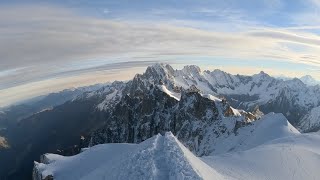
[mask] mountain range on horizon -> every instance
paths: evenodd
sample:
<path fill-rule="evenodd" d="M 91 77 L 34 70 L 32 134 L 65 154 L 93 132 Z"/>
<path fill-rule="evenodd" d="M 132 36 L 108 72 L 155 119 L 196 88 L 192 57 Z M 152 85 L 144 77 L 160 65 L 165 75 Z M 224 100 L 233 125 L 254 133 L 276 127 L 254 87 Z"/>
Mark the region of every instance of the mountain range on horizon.
<path fill-rule="evenodd" d="M 201 71 L 199 67 L 193 65 L 187 66 L 179 70 L 174 69 L 168 64 L 155 64 L 147 68 L 144 74 L 136 74 L 132 80 L 125 82 L 117 81 L 92 89 L 83 90 L 76 95 L 72 93 L 57 104 L 52 104 L 49 109 L 45 107 L 21 118 L 7 119 L 14 124 L 5 125 L 0 134 L 8 145 L 0 149 L 0 157 L 8 162 L 6 168 L 0 170 L 0 177 L 9 177 L 13 179 L 30 178 L 34 161 L 50 165 L 54 160 L 47 162 L 39 157 L 48 152 L 63 155 L 77 155 L 84 148 L 88 146 L 94 148 L 106 143 L 143 143 L 148 139 L 171 130 L 173 135 L 167 135 L 169 139 L 175 138 L 192 153 L 201 158 L 195 161 L 206 167 L 210 172 L 213 165 L 223 160 L 223 155 L 227 153 L 237 153 L 258 150 L 261 145 L 272 142 L 290 135 L 301 137 L 300 133 L 315 132 L 320 131 L 320 85 L 311 86 L 296 78 L 288 80 L 284 80 L 272 77 L 263 72 L 251 76 L 239 75 L 233 75 L 220 70 L 208 71 Z M 34 177 L 55 175 L 51 172 L 59 172 L 63 175 L 63 169 L 46 171 L 45 165 L 38 164 L 34 170 Z M 225 171 L 230 165 L 220 166 L 220 171 L 225 172 L 220 176 L 231 175 Z M 57 163 L 64 161 L 63 157 L 52 155 Z M 1 114 L 0 125 L 6 117 L 6 110 Z M 243 175 L 243 177 L 256 179 L 257 174 L 253 176 Z M 206 157 L 220 159 L 217 161 L 206 160 Z M 271 144 L 270 147 L 278 151 L 276 144 Z M 296 178 L 305 176 L 301 172 Z M 191 167 L 196 157 L 192 157 Z M 239 169 L 238 173 L 243 173 L 244 169 Z M 160 137 L 161 141 L 168 141 L 164 138 Z M 79 155 L 84 153 L 90 155 L 88 150 Z M 166 171 L 163 176 L 169 177 Z M 70 164 L 65 167 L 74 168 Z M 280 177 L 285 174 L 278 172 Z M 297 153 L 304 153 L 304 151 L 297 151 Z M 196 172 L 195 177 L 200 177 Z M 263 162 L 259 162 L 262 168 Z"/>
<path fill-rule="evenodd" d="M 310 75 L 305 75 L 301 77 L 294 77 L 300 79 L 303 83 L 309 86 L 313 86 L 318 85 L 320 84 L 320 82 L 314 78 Z M 274 76 L 279 79 L 286 80 L 294 79 L 295 78 L 284 76 L 286 75 L 282 75 L 278 76 Z"/>

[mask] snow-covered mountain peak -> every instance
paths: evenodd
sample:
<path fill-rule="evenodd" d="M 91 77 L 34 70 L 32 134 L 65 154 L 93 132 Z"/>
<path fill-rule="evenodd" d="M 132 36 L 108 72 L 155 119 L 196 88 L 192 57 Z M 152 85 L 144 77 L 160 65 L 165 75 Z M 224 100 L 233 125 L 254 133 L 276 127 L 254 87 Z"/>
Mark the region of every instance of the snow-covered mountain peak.
<path fill-rule="evenodd" d="M 293 79 L 285 81 L 286 83 L 285 82 L 285 87 L 287 87 L 291 89 L 295 89 L 295 91 L 297 91 L 302 92 L 306 90 L 307 88 L 306 84 L 301 81 L 301 80 L 297 78 L 293 78 Z"/>
<path fill-rule="evenodd" d="M 174 74 L 174 70 L 169 64 L 157 63 L 155 64 L 147 67 L 147 68 L 146 72 L 144 74 L 149 77 L 152 76 L 159 77 L 157 78 L 162 78 L 168 76 L 172 76 Z"/>
<path fill-rule="evenodd" d="M 299 78 L 302 80 L 302 79 L 307 80 L 314 80 L 315 82 L 315 79 L 310 75 L 306 75 Z"/>
<path fill-rule="evenodd" d="M 228 76 L 232 75 L 228 73 L 219 69 L 215 69 L 212 71 L 206 70 L 205 72 L 209 74 L 211 74 L 218 77 L 218 76 L 222 77 L 223 76 Z"/>
<path fill-rule="evenodd" d="M 273 78 L 268 74 L 263 71 L 261 71 L 257 74 L 252 75 L 253 80 L 256 82 L 264 81 L 268 80 L 272 80 Z"/>
<path fill-rule="evenodd" d="M 217 73 L 218 75 L 218 73 L 222 74 L 227 73 L 219 69 L 215 69 L 211 72 L 213 73 Z M 206 70 L 209 72 L 211 71 Z"/>
<path fill-rule="evenodd" d="M 255 76 L 266 77 L 270 77 L 269 76 L 266 72 L 262 71 L 261 71 L 257 74 L 252 75 Z"/>
<path fill-rule="evenodd" d="M 267 73 L 263 72 L 265 71 L 260 71 L 259 74 L 263 74 L 262 75 Z"/>
<path fill-rule="evenodd" d="M 300 79 L 302 82 L 309 86 L 313 86 L 319 84 L 320 84 L 317 80 L 316 80 L 310 75 L 304 75 L 306 76 L 302 76 Z"/>
<path fill-rule="evenodd" d="M 186 74 L 190 74 L 192 75 L 196 74 L 200 74 L 201 72 L 201 71 L 200 67 L 199 67 L 195 65 L 186 65 L 188 66 L 184 66 L 182 70 L 180 70 Z"/>

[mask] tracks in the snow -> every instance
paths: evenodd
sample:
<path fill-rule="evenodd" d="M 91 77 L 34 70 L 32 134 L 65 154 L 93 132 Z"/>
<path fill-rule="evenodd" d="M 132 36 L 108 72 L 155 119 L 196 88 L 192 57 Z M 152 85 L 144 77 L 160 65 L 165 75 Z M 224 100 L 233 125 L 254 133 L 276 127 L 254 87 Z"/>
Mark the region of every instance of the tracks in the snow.
<path fill-rule="evenodd" d="M 165 141 L 163 136 L 158 136 L 157 140 L 156 138 L 154 153 L 154 161 L 156 169 L 155 180 L 164 180 L 169 179 L 169 175 L 170 169 L 168 169 L 168 160 L 166 159 L 164 151 L 165 151 Z"/>

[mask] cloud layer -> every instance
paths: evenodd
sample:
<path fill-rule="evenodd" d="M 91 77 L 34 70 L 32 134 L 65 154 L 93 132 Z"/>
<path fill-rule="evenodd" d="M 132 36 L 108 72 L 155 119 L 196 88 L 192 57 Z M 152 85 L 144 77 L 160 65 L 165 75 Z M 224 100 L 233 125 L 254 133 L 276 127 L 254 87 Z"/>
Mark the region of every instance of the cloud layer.
<path fill-rule="evenodd" d="M 159 19 L 155 22 L 151 20 L 142 21 L 137 19 L 113 18 L 104 18 L 85 15 L 80 12 L 56 6 L 36 5 L 15 6 L 1 6 L 0 11 L 0 96 L 7 97 L 6 102 L 13 96 L 7 94 L 9 88 L 14 88 L 15 92 L 19 91 L 19 86 L 25 86 L 34 82 L 45 82 L 50 79 L 68 77 L 99 71 L 112 70 L 116 63 L 117 69 L 126 68 L 143 67 L 153 62 L 160 61 L 177 56 L 206 56 L 226 58 L 245 59 L 249 62 L 256 63 L 259 58 L 262 64 L 271 59 L 277 61 L 307 65 L 313 68 L 313 74 L 320 78 L 318 74 L 320 67 L 320 36 L 310 31 L 301 31 L 307 29 L 320 29 L 310 23 L 303 26 L 281 27 L 275 27 L 263 25 L 259 22 L 246 19 L 242 11 L 236 11 L 227 9 L 223 11 L 209 8 L 197 8 L 192 11 L 197 16 L 204 16 L 217 20 L 212 22 L 195 19 Z M 173 13 L 178 17 L 185 16 L 187 12 L 174 9 L 151 9 L 150 14 L 157 16 Z M 284 4 L 275 0 L 270 4 L 270 8 L 275 9 L 283 8 Z M 111 14 L 113 9 L 103 8 L 104 14 Z"/>

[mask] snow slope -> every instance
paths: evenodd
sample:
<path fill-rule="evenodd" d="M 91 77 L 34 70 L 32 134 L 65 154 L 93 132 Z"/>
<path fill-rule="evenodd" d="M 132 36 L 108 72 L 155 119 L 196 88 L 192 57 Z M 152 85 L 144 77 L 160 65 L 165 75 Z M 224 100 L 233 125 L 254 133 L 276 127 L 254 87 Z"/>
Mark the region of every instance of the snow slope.
<path fill-rule="evenodd" d="M 207 136 L 214 136 L 214 133 L 208 134 L 202 139 L 208 139 L 207 143 L 203 143 L 205 147 L 199 147 L 202 148 L 209 148 L 211 152 L 211 155 L 223 154 L 229 152 L 233 152 L 247 150 L 263 144 L 269 141 L 279 138 L 290 136 L 296 136 L 300 134 L 298 130 L 293 127 L 282 114 L 268 113 L 270 114 L 265 115 L 260 119 L 251 123 L 251 125 L 245 126 L 237 129 L 231 134 L 223 134 L 218 137 L 214 138 L 210 138 L 206 137 Z M 226 123 L 231 122 L 227 118 L 224 122 Z"/>
<path fill-rule="evenodd" d="M 80 180 L 93 179 L 97 180 L 102 179 L 112 179 L 125 180 L 129 178 L 133 180 L 147 180 L 151 179 L 160 180 L 169 180 L 184 179 L 188 180 L 207 179 L 225 179 L 225 177 L 220 174 L 196 157 L 186 148 L 170 133 L 166 133 L 164 136 L 160 135 L 155 136 L 139 144 L 105 144 L 95 146 L 75 156 L 67 157 L 51 154 L 46 154 L 45 157 L 47 164 L 39 163 L 35 163 L 35 168 L 39 179 L 52 174 L 55 180 L 64 179 L 72 180 L 75 179 Z"/>
<path fill-rule="evenodd" d="M 64 179 L 70 180 L 75 179 L 85 180 L 86 179 L 93 179 L 97 180 L 102 179 L 128 179 L 136 180 L 153 179 L 157 180 L 204 179 L 211 179 L 264 180 L 288 179 L 297 180 L 303 179 L 308 180 L 319 179 L 320 173 L 318 169 L 320 162 L 320 137 L 318 133 L 308 134 L 298 134 L 295 136 L 288 136 L 279 138 L 268 142 L 263 145 L 256 147 L 246 151 L 241 151 L 213 156 L 205 156 L 201 158 L 196 157 L 185 147 L 170 133 L 166 133 L 164 136 L 160 135 L 155 136 L 139 144 L 106 144 L 94 146 L 75 156 L 67 157 L 51 154 L 45 154 L 45 163 L 35 163 L 35 171 L 39 180 L 42 174 L 42 178 L 52 174 L 55 180 Z"/>
<path fill-rule="evenodd" d="M 270 142 L 264 145 L 251 149 L 247 151 L 221 155 L 219 156 L 203 157 L 202 160 L 222 174 L 241 180 L 253 180 L 257 179 L 262 180 L 269 180 L 284 179 L 299 180 L 303 179 L 308 180 L 314 180 L 319 179 L 320 175 L 319 167 L 320 161 L 320 136 L 316 134 L 303 134 L 303 135 L 281 138 Z"/>

